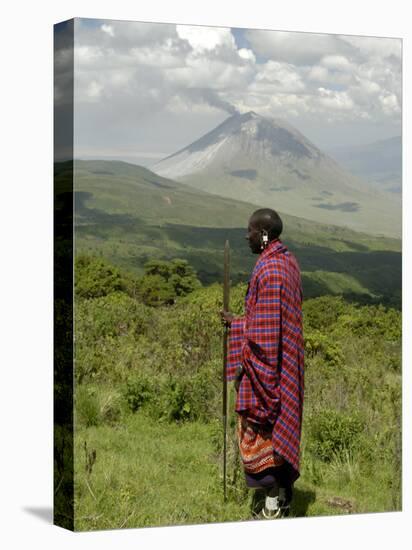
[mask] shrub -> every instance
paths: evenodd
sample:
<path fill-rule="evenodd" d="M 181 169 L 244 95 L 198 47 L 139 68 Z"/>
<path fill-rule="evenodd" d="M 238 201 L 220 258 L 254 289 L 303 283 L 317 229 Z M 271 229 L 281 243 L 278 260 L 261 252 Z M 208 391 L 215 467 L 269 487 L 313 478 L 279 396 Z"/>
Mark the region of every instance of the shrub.
<path fill-rule="evenodd" d="M 175 294 L 172 284 L 166 280 L 159 274 L 150 274 L 142 277 L 139 283 L 138 291 L 141 299 L 146 305 L 151 306 L 171 305 L 174 302 Z"/>
<path fill-rule="evenodd" d="M 130 335 L 136 336 L 145 333 L 149 324 L 151 317 L 151 312 L 149 308 L 123 293 L 117 292 L 110 295 L 83 301 L 77 303 L 75 309 L 75 323 L 76 334 L 79 338 L 86 339 L 88 343 L 97 342 L 101 339 L 107 336 L 116 337 Z"/>
<path fill-rule="evenodd" d="M 310 417 L 309 422 L 309 434 L 308 449 L 319 458 L 325 462 L 329 462 L 337 456 L 343 455 L 344 451 L 350 451 L 356 447 L 363 429 L 363 424 L 360 419 L 356 414 L 352 414 L 344 413 L 329 409 L 325 409 L 313 413 Z"/>
<path fill-rule="evenodd" d="M 312 357 L 317 354 L 321 354 L 326 363 L 332 366 L 339 366 L 343 363 L 344 357 L 340 344 L 318 330 L 305 333 L 304 339 L 305 341 L 305 351 L 308 357 Z"/>
<path fill-rule="evenodd" d="M 81 298 L 93 298 L 107 295 L 113 292 L 125 290 L 126 286 L 121 274 L 118 269 L 101 258 L 99 258 L 82 254 L 75 258 L 75 296 Z"/>
<path fill-rule="evenodd" d="M 344 360 L 344 356 L 342 350 L 340 346 L 337 342 L 331 342 L 329 341 L 327 346 L 325 347 L 323 355 L 325 360 L 329 365 L 334 366 L 338 366 L 342 365 Z"/>
<path fill-rule="evenodd" d="M 306 329 L 307 328 L 330 331 L 337 322 L 341 314 L 344 312 L 346 307 L 345 303 L 341 297 L 329 296 L 323 296 L 317 298 L 311 299 L 304 302 L 303 307 L 303 315 Z"/>
<path fill-rule="evenodd" d="M 88 387 L 83 385 L 77 385 L 75 392 L 75 407 L 76 421 L 87 427 L 99 425 L 101 421 L 99 401 L 95 388 Z"/>
<path fill-rule="evenodd" d="M 120 399 L 118 395 L 114 393 L 110 393 L 104 397 L 100 406 L 100 415 L 102 422 L 111 425 L 118 423 L 121 418 L 122 412 Z"/>
<path fill-rule="evenodd" d="M 169 383 L 169 387 L 165 386 L 165 394 L 166 412 L 168 420 L 175 421 L 184 421 L 193 418 L 195 415 L 191 401 L 190 394 L 190 388 L 187 383 L 174 380 Z"/>
<path fill-rule="evenodd" d="M 124 396 L 127 402 L 129 408 L 132 412 L 136 412 L 138 410 L 145 404 L 153 398 L 155 389 L 152 379 L 145 373 L 139 373 L 134 375 L 131 379 L 126 382 L 124 389 Z"/>
<path fill-rule="evenodd" d="M 136 338 L 145 334 L 151 323 L 152 316 L 150 308 L 123 294 L 118 292 L 107 296 L 77 302 L 75 309 L 75 345 L 76 367 L 75 373 L 76 379 L 79 383 L 118 376 L 117 369 L 118 364 L 130 363 L 130 358 L 136 347 Z"/>
<path fill-rule="evenodd" d="M 145 275 L 139 280 L 138 291 L 141 298 L 146 304 L 151 306 L 170 305 L 174 303 L 176 298 L 180 296 L 184 296 L 192 292 L 201 285 L 193 268 L 186 260 L 179 259 L 175 259 L 169 262 L 161 260 L 151 260 L 145 264 Z"/>
<path fill-rule="evenodd" d="M 75 343 L 76 358 L 75 371 L 75 375 L 76 381 L 80 384 L 88 382 L 102 380 L 106 378 L 113 367 L 116 345 L 115 340 L 110 337 L 99 340 L 95 345 L 89 345 L 87 341 L 82 341 L 80 337 Z"/>
<path fill-rule="evenodd" d="M 327 340 L 327 336 L 318 330 L 314 331 L 309 333 L 305 333 L 304 337 L 305 345 L 305 352 L 307 356 L 312 357 L 318 353 L 322 352 L 326 346 Z"/>
<path fill-rule="evenodd" d="M 381 305 L 375 306 L 366 306 L 356 309 L 348 322 L 350 326 L 352 333 L 362 337 L 377 338 L 385 338 L 386 341 L 395 341 L 401 339 L 401 330 L 400 313 L 393 309 L 388 309 Z"/>
<path fill-rule="evenodd" d="M 215 365 L 207 365 L 192 376 L 173 376 L 168 373 L 154 376 L 144 371 L 134 375 L 124 386 L 123 394 L 130 410 L 135 412 L 143 408 L 153 417 L 162 420 L 179 422 L 193 420 L 209 421 L 218 415 L 217 409 L 220 404 L 220 389 L 216 386 L 220 383 L 215 373 Z"/>

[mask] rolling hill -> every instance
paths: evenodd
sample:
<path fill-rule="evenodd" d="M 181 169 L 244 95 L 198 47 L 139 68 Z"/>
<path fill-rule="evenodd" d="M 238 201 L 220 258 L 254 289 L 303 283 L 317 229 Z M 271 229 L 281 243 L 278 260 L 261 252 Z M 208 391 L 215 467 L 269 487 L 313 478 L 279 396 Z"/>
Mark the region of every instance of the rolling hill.
<path fill-rule="evenodd" d="M 250 253 L 245 238 L 248 217 L 256 209 L 255 205 L 206 193 L 157 175 L 144 168 L 122 162 L 104 161 L 75 161 L 75 252 L 102 255 L 115 264 L 141 275 L 145 263 L 152 258 L 172 259 L 177 257 L 186 259 L 195 267 L 204 285 L 222 280 L 223 248 L 225 239 L 229 238 L 232 251 L 232 283 L 246 281 L 257 258 Z M 281 213 L 285 228 L 282 239 L 296 255 L 302 268 L 305 293 L 307 297 L 331 293 L 342 293 L 400 303 L 401 287 L 401 247 L 399 239 L 380 238 L 336 226 L 316 223 Z M 55 167 L 56 177 L 63 180 L 69 177 L 70 163 L 57 163 Z"/>

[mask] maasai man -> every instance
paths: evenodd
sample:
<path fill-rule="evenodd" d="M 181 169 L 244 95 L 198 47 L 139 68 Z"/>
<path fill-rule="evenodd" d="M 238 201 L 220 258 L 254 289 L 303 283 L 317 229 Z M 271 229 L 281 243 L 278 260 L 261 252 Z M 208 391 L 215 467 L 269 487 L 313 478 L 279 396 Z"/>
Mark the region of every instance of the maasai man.
<path fill-rule="evenodd" d="M 258 209 L 250 217 L 246 238 L 253 253 L 260 254 L 250 279 L 245 300 L 245 316 L 237 317 L 226 311 L 220 311 L 222 322 L 230 327 L 227 366 L 227 380 L 235 380 L 237 395 L 235 410 L 238 414 L 238 434 L 239 448 L 248 487 L 259 489 L 264 493 L 264 505 L 261 511 L 265 518 L 280 517 L 287 514 L 292 495 L 292 485 L 299 475 L 299 460 L 304 384 L 304 352 L 302 326 L 302 294 L 300 270 L 295 257 L 279 239 L 283 226 L 279 215 L 272 209 Z"/>

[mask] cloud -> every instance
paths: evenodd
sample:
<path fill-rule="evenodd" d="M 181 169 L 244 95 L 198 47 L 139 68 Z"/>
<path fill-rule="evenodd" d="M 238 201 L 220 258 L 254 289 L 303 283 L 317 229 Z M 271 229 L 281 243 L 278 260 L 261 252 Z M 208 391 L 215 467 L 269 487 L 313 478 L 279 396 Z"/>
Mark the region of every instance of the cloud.
<path fill-rule="evenodd" d="M 383 47 L 377 39 L 277 31 L 247 31 L 245 35 L 252 47 L 238 49 L 230 29 L 198 26 L 137 23 L 111 21 L 89 29 L 82 21 L 76 28 L 76 43 L 77 97 L 79 101 L 115 101 L 116 96 L 123 101 L 133 94 L 140 107 L 145 100 L 152 109 L 157 104 L 155 100 L 173 102 L 173 98 L 180 94 L 188 108 L 200 102 L 229 113 L 236 109 L 246 109 L 250 105 L 278 104 L 278 100 L 271 100 L 278 93 L 285 100 L 287 94 L 304 96 L 304 101 L 298 102 L 310 111 L 334 107 L 339 111 L 350 102 L 341 99 L 348 96 L 353 101 L 353 115 L 356 116 L 356 104 L 366 109 L 366 99 L 380 91 L 384 98 L 394 94 L 400 105 L 400 64 L 393 63 L 394 55 L 399 49 L 399 40 L 384 39 Z M 320 102 L 314 99 L 320 87 L 346 93 L 340 100 L 327 98 Z M 388 112 L 387 102 L 378 102 L 373 106 L 386 116 Z M 266 62 L 257 62 L 255 53 L 269 57 Z M 378 58 L 379 51 L 385 51 L 385 58 Z"/>
<path fill-rule="evenodd" d="M 326 55 L 321 58 L 320 64 L 327 68 L 347 71 L 353 69 L 353 66 L 345 56 L 341 55 Z"/>
<path fill-rule="evenodd" d="M 399 60 L 401 57 L 402 47 L 402 43 L 401 39 L 393 38 L 370 37 L 352 36 L 343 36 L 343 35 L 338 38 L 348 44 L 360 55 L 364 58 L 376 57 L 382 59 L 384 59 L 392 56 Z"/>
<path fill-rule="evenodd" d="M 238 54 L 241 58 L 252 62 L 253 63 L 257 62 L 256 61 L 256 57 L 252 50 L 244 48 L 242 48 L 238 50 Z"/>
<path fill-rule="evenodd" d="M 96 25 L 96 20 L 90 20 L 95 23 L 92 24 L 89 19 L 75 18 L 75 32 L 77 41 L 104 48 L 112 48 L 119 52 L 128 50 L 133 47 L 141 45 L 147 46 L 161 44 L 165 42 L 169 39 L 179 39 L 177 34 L 175 25 L 160 23 L 151 23 L 108 20 L 102 20 L 100 24 Z"/>
<path fill-rule="evenodd" d="M 254 82 L 249 88 L 252 92 L 258 90 L 263 93 L 286 92 L 301 92 L 305 89 L 305 85 L 298 71 L 294 66 L 287 63 L 268 61 L 268 62 L 260 66 Z"/>
<path fill-rule="evenodd" d="M 114 35 L 113 26 L 111 25 L 103 24 L 101 27 L 101 29 L 102 31 L 107 33 L 108 34 L 112 37 L 114 37 Z"/>
<path fill-rule="evenodd" d="M 370 80 L 366 78 L 359 77 L 355 77 L 355 84 L 350 87 L 349 90 L 352 96 L 357 96 L 357 100 L 360 101 L 363 99 L 366 101 L 370 101 L 372 96 L 374 96 L 381 91 L 381 86 L 376 82 Z"/>
<path fill-rule="evenodd" d="M 337 54 L 341 53 L 343 54 L 349 50 L 349 46 L 334 35 L 294 32 L 259 30 L 251 30 L 246 32 L 246 37 L 251 45 L 253 50 L 263 57 L 277 61 L 284 61 L 298 65 L 307 65 L 316 63 L 324 56 L 330 52 Z"/>
<path fill-rule="evenodd" d="M 318 90 L 319 93 L 317 97 L 317 101 L 319 104 L 331 109 L 339 111 L 349 111 L 353 109 L 354 103 L 347 91 L 341 92 L 323 88 L 321 86 Z"/>
<path fill-rule="evenodd" d="M 103 90 L 103 85 L 96 81 L 92 81 L 89 85 L 86 91 L 87 95 L 91 98 L 99 98 Z"/>
<path fill-rule="evenodd" d="M 278 74 L 278 78 L 267 75 L 262 80 L 262 70 L 257 72 L 256 81 L 250 88 L 253 93 L 258 89 L 260 93 L 264 93 L 263 80 L 267 83 L 271 80 L 274 84 L 278 81 L 279 86 L 267 86 L 266 93 L 288 93 L 303 95 L 298 109 L 294 110 L 295 114 L 311 112 L 318 115 L 323 113 L 340 120 L 345 116 L 355 121 L 357 117 L 368 118 L 384 118 L 390 116 L 400 116 L 401 90 L 401 41 L 396 39 L 288 32 L 256 31 L 246 31 L 246 36 L 254 52 L 276 63 L 288 63 L 288 74 L 281 73 L 276 65 L 272 65 L 273 72 Z M 270 72 L 270 66 L 267 61 L 264 73 Z M 271 105 L 280 103 L 271 96 Z M 281 98 L 287 106 L 286 95 Z M 330 90 L 329 94 L 318 90 Z"/>
<path fill-rule="evenodd" d="M 391 115 L 395 114 L 400 113 L 400 107 L 398 101 L 398 100 L 395 94 L 385 94 L 379 96 L 379 100 L 385 113 Z"/>
<path fill-rule="evenodd" d="M 327 68 L 322 66 L 317 65 L 313 65 L 310 69 L 307 74 L 308 79 L 312 81 L 323 82 L 328 81 L 329 79 L 329 72 Z"/>
<path fill-rule="evenodd" d="M 172 43 L 167 42 L 158 48 L 148 47 L 131 48 L 129 52 L 129 57 L 132 63 L 137 66 L 145 65 L 158 67 L 163 69 L 178 68 L 183 66 L 181 53 L 177 47 Z"/>
<path fill-rule="evenodd" d="M 400 40 L 380 39 L 278 31 L 245 31 L 242 47 L 238 48 L 230 29 L 198 26 L 114 21 L 97 21 L 92 25 L 86 20 L 75 20 L 76 112 L 79 131 L 84 139 L 117 140 L 119 147 L 134 139 L 141 149 L 158 124 L 170 124 L 170 128 L 164 127 L 162 137 L 169 136 L 171 153 L 176 147 L 171 135 L 184 136 L 183 119 L 190 122 L 193 133 L 205 130 L 237 111 L 253 110 L 268 116 L 291 118 L 298 128 L 302 120 L 311 121 L 313 125 L 322 126 L 325 121 L 356 124 L 360 120 L 392 124 L 400 122 L 401 83 Z M 70 50 L 63 45 L 56 54 L 56 64 L 62 68 L 70 65 Z M 57 84 L 56 97 L 60 97 L 64 87 Z M 161 146 L 163 152 L 168 145 L 163 139 Z"/>
<path fill-rule="evenodd" d="M 318 86 L 321 82 L 325 86 L 333 86 L 346 87 L 353 81 L 355 72 L 349 71 L 344 71 L 333 69 L 329 69 L 323 66 L 315 65 L 304 71 L 303 72 L 307 79 L 311 82 L 318 83 Z"/>
<path fill-rule="evenodd" d="M 215 90 L 219 90 L 223 93 L 242 89 L 244 90 L 253 79 L 255 74 L 254 68 L 247 64 L 241 65 L 235 65 L 221 60 L 217 58 L 206 58 L 189 56 L 184 66 L 165 71 L 165 75 L 169 83 L 183 90 L 187 88 L 209 88 Z"/>
<path fill-rule="evenodd" d="M 182 39 L 187 41 L 196 52 L 201 53 L 208 50 L 212 50 L 219 46 L 224 46 L 233 49 L 236 47 L 234 38 L 229 28 L 206 27 L 202 26 L 178 25 L 176 27 L 177 36 Z"/>

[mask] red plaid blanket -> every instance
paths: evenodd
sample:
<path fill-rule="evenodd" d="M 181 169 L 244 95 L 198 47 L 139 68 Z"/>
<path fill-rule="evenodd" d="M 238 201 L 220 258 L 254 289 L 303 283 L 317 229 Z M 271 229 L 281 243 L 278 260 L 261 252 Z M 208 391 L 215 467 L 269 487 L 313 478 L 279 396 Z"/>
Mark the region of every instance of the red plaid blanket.
<path fill-rule="evenodd" d="M 299 454 L 304 386 L 304 351 L 302 325 L 302 292 L 299 266 L 295 258 L 278 238 L 271 242 L 258 258 L 250 280 L 245 300 L 245 315 L 232 321 L 229 339 L 227 377 L 229 381 L 235 379 L 237 368 L 242 364 L 244 371 L 237 396 L 236 411 L 246 417 L 250 422 L 261 425 L 269 424 L 273 426 L 272 433 L 273 450 L 287 461 L 294 469 L 296 479 L 299 475 Z"/>

